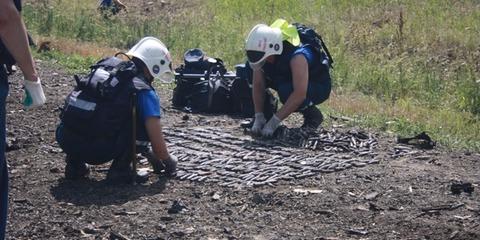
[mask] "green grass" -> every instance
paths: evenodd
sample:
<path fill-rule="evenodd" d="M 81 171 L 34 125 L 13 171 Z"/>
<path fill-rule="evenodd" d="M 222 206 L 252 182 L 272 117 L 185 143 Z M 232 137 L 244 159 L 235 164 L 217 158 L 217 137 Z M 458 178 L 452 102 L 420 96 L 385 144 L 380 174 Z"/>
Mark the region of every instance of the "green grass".
<path fill-rule="evenodd" d="M 160 11 L 148 17 L 129 15 L 118 17 L 104 18 L 96 10 L 95 2 L 55 0 L 25 6 L 24 14 L 28 28 L 36 34 L 92 42 L 123 49 L 128 48 L 140 38 L 146 35 L 156 36 L 166 43 L 178 65 L 185 50 L 195 47 L 203 48 L 209 55 L 222 58 L 230 67 L 245 60 L 243 49 L 244 40 L 250 29 L 257 23 L 270 23 L 280 17 L 292 22 L 301 22 L 314 27 L 323 35 L 336 62 L 333 73 L 335 92 L 342 96 L 360 93 L 375 101 L 366 101 L 370 105 L 381 104 L 378 112 L 363 112 L 354 109 L 346 111 L 333 106 L 330 111 L 359 117 L 361 124 L 402 134 L 423 130 L 428 130 L 451 146 L 479 149 L 480 135 L 479 125 L 480 107 L 480 40 L 480 3 L 474 0 L 456 1 L 423 0 L 387 1 L 364 0 L 360 1 L 342 0 L 333 1 L 321 0 L 273 0 L 259 1 L 205 0 L 196 5 L 179 8 L 174 12 Z M 55 58 L 69 69 L 76 69 L 82 60 L 65 56 L 49 56 Z M 382 108 L 395 109 L 401 107 L 408 109 L 400 116 L 382 113 Z M 412 118 L 418 111 L 429 116 Z M 171 4 L 180 4 L 185 1 L 178 1 Z M 386 126 L 384 122 L 393 122 Z"/>
<path fill-rule="evenodd" d="M 48 60 L 52 64 L 57 64 L 63 67 L 68 74 L 72 74 L 87 73 L 89 70 L 89 66 L 93 64 L 99 60 L 92 57 L 84 57 L 79 55 L 73 54 L 68 55 L 58 51 L 50 51 L 41 53 L 37 53 L 33 51 L 35 58 L 43 60 Z"/>
<path fill-rule="evenodd" d="M 401 100 L 394 105 L 390 105 L 373 97 L 360 94 L 351 94 L 347 95 L 335 95 L 321 108 L 325 115 L 337 117 L 344 116 L 351 117 L 353 121 L 341 122 L 343 121 L 333 121 L 327 117 L 327 125 L 338 124 L 345 124 L 349 126 L 359 126 L 389 133 L 398 136 L 414 136 L 425 130 L 438 144 L 451 149 L 459 149 L 480 151 L 480 143 L 478 134 L 480 131 L 479 117 L 467 112 L 458 112 L 454 114 L 448 109 L 433 109 L 416 105 L 413 101 Z"/>

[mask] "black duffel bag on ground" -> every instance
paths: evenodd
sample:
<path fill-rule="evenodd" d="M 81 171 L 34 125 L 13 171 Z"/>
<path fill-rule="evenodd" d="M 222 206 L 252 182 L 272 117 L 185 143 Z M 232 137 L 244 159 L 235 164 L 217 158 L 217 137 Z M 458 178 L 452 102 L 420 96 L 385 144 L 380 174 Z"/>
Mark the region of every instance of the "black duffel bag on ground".
<path fill-rule="evenodd" d="M 201 49 L 190 49 L 184 55 L 184 64 L 175 70 L 176 74 L 175 80 L 176 86 L 173 91 L 172 103 L 175 108 L 194 113 L 202 112 L 207 113 L 232 113 L 232 103 L 230 93 L 230 88 L 233 81 L 234 75 L 228 74 L 222 60 L 218 58 L 207 57 Z"/>
<path fill-rule="evenodd" d="M 230 91 L 232 98 L 234 112 L 241 114 L 242 117 L 249 118 L 253 118 L 255 111 L 253 102 L 252 91 L 252 74 L 253 74 L 252 70 L 247 63 L 245 64 L 239 64 L 235 66 L 236 72 L 236 77 L 233 83 Z M 276 112 L 278 105 L 278 101 L 270 90 L 266 88 L 265 92 L 264 113 L 266 118 L 268 119 Z"/>

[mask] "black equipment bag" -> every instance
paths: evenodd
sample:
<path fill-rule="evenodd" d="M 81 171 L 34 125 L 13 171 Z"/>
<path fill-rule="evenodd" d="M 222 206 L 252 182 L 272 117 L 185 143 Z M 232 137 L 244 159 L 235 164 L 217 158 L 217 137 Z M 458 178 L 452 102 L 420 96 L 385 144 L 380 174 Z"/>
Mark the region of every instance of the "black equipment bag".
<path fill-rule="evenodd" d="M 204 53 L 201 49 L 190 49 L 184 55 L 184 64 L 175 70 L 176 73 L 175 78 L 176 86 L 173 91 L 172 103 L 174 107 L 188 112 L 221 113 L 231 113 L 231 103 L 230 90 L 231 84 L 234 78 L 232 74 L 227 74 L 227 71 L 222 60 L 217 58 L 206 57 Z"/>
<path fill-rule="evenodd" d="M 231 92 L 233 104 L 233 108 L 235 113 L 240 113 L 242 117 L 250 118 L 254 116 L 255 112 L 253 101 L 252 91 L 253 71 L 249 66 L 248 63 L 244 64 L 239 64 L 235 66 L 236 72 L 236 77 L 233 83 L 231 88 Z M 265 89 L 264 110 L 265 118 L 269 119 L 277 110 L 278 106 L 278 100 L 272 93 L 269 89 Z"/>

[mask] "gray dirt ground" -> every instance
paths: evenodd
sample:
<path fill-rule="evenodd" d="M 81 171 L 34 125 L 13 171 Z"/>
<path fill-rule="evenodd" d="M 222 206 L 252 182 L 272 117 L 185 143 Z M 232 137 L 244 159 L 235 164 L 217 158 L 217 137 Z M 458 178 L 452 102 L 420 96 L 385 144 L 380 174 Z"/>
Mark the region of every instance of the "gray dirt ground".
<path fill-rule="evenodd" d="M 73 78 L 57 67 L 39 62 L 40 70 L 48 102 L 44 107 L 24 112 L 21 105 L 20 75 L 12 77 L 7 109 L 7 127 L 9 147 L 7 154 L 10 174 L 10 210 L 7 234 L 10 239 L 268 239 L 480 239 L 480 153 L 450 152 L 439 146 L 433 150 L 425 151 L 396 144 L 395 139 L 384 134 L 358 129 L 328 127 L 325 131 L 341 137 L 350 132 L 363 132 L 375 139 L 372 153 L 360 156 L 359 152 L 339 152 L 334 149 L 310 150 L 268 141 L 258 141 L 244 134 L 239 125 L 241 119 L 220 115 L 189 115 L 170 108 L 171 90 L 159 90 L 166 113 L 163 121 L 170 150 L 181 157 L 179 178 L 170 180 L 152 175 L 147 183 L 142 185 L 110 186 L 103 181 L 109 165 L 95 166 L 88 180 L 74 182 L 63 179 L 64 155 L 54 140 L 54 133 L 63 99 L 73 86 Z M 187 13 L 202 1 L 143 1 L 123 0 L 129 7 L 129 15 L 147 18 L 153 13 L 163 12 L 166 19 Z M 475 188 L 473 194 L 452 195 L 450 188 L 453 181 L 470 182 Z M 287 126 L 294 127 L 300 124 L 298 114 L 287 122 Z M 318 168 L 324 164 L 337 164 L 337 168 Z M 261 178 L 274 181 L 268 184 L 256 181 Z M 273 146 L 274 150 L 264 150 L 264 144 Z M 253 180 L 248 175 L 250 171 L 257 175 Z M 196 136 L 184 135 L 190 131 Z M 334 125 L 343 125 L 341 120 Z"/>
<path fill-rule="evenodd" d="M 152 175 L 147 184 L 111 187 L 103 182 L 108 165 L 94 167 L 89 180 L 74 182 L 63 180 L 64 156 L 54 139 L 54 132 L 63 99 L 73 86 L 73 78 L 59 69 L 43 63 L 39 64 L 48 103 L 43 107 L 29 111 L 23 111 L 20 102 L 22 94 L 19 74 L 12 77 L 7 109 L 7 121 L 9 148 L 7 155 L 10 173 L 10 207 L 8 233 L 9 239 L 480 239 L 480 201 L 479 192 L 480 176 L 479 153 L 445 151 L 441 146 L 433 150 L 426 151 L 411 149 L 402 154 L 393 155 L 397 146 L 393 138 L 377 133 L 370 133 L 376 140 L 374 163 L 361 167 L 348 167 L 344 170 L 331 172 L 315 172 L 304 178 L 291 178 L 256 187 L 250 185 L 222 186 L 222 175 L 210 174 L 212 181 L 196 181 L 159 178 Z M 244 135 L 239 125 L 240 119 L 226 116 L 190 115 L 188 120 L 182 120 L 186 114 L 170 108 L 171 90 L 159 90 L 166 112 L 164 122 L 170 149 L 177 154 L 186 154 L 180 164 L 180 170 L 189 171 L 188 163 L 201 159 L 201 153 L 210 152 L 212 156 L 238 156 L 232 152 L 237 145 L 243 147 L 253 139 Z M 238 138 L 240 142 L 234 141 L 224 148 L 214 145 L 215 141 L 196 142 L 187 136 L 182 138 L 171 134 L 173 130 L 183 131 L 193 127 L 200 129 L 213 129 L 219 134 L 230 134 L 231 139 Z M 453 195 L 449 189 L 453 180 L 474 183 L 475 190 L 472 195 L 465 194 Z M 283 149 L 297 156 L 321 157 L 326 152 L 307 150 L 278 145 L 272 155 L 279 154 Z M 264 162 L 266 156 L 256 159 L 255 150 L 252 158 L 240 158 L 259 163 L 260 169 L 269 165 Z M 334 153 L 330 158 L 342 161 L 341 154 Z M 290 127 L 300 124 L 294 121 L 287 122 Z M 352 129 L 338 128 L 344 132 Z M 220 172 L 218 165 L 213 171 Z M 287 158 L 294 162 L 298 158 Z"/>

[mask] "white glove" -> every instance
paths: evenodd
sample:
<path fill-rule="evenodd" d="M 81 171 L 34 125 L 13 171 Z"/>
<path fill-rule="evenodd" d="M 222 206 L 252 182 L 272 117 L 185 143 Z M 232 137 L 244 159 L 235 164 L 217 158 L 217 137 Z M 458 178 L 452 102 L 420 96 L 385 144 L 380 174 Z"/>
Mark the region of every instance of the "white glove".
<path fill-rule="evenodd" d="M 266 120 L 263 113 L 255 113 L 255 118 L 253 125 L 251 129 L 251 132 L 254 134 L 259 135 L 266 122 Z"/>
<path fill-rule="evenodd" d="M 267 122 L 261 132 L 262 136 L 267 137 L 271 137 L 279 125 L 281 121 L 278 117 L 274 114 L 271 119 Z"/>
<path fill-rule="evenodd" d="M 25 96 L 23 101 L 23 105 L 28 108 L 35 107 L 43 105 L 46 101 L 46 97 L 45 97 L 41 83 L 40 78 L 37 78 L 37 81 L 35 82 L 24 80 L 24 84 Z"/>

